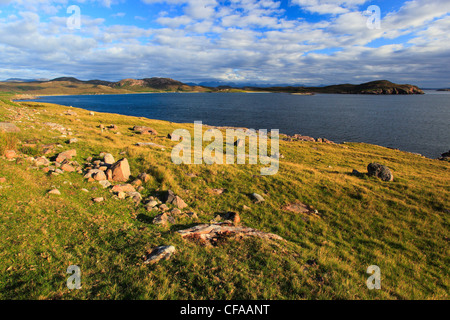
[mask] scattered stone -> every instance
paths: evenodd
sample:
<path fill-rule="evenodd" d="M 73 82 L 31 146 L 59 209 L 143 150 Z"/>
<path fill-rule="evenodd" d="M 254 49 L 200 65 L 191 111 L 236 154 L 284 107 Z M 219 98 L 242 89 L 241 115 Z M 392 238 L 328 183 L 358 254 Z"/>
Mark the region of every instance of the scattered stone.
<path fill-rule="evenodd" d="M 187 213 L 188 217 L 189 217 L 193 219 L 198 219 L 198 215 L 194 212 L 189 212 Z"/>
<path fill-rule="evenodd" d="M 112 191 L 113 192 L 134 192 L 136 191 L 134 187 L 130 184 L 120 184 L 122 185 L 117 185 L 113 186 Z"/>
<path fill-rule="evenodd" d="M 251 208 L 245 205 L 243 205 L 243 210 L 249 211 L 250 209 L 251 211 Z"/>
<path fill-rule="evenodd" d="M 92 202 L 99 203 L 104 201 L 104 198 L 102 197 L 99 197 L 91 199 L 94 201 Z"/>
<path fill-rule="evenodd" d="M 183 212 L 177 208 L 175 208 L 171 210 L 170 213 L 170 214 L 174 216 L 179 215 Z"/>
<path fill-rule="evenodd" d="M 76 171 L 74 167 L 66 163 L 64 164 L 62 164 L 60 168 L 61 168 L 61 170 L 69 172 L 73 172 Z"/>
<path fill-rule="evenodd" d="M 241 219 L 238 213 L 234 212 L 227 212 L 224 217 L 225 220 L 229 220 L 235 225 L 239 224 L 241 220 Z"/>
<path fill-rule="evenodd" d="M 134 191 L 136 192 L 127 192 L 127 195 L 132 198 L 132 200 L 136 203 L 140 203 L 140 202 L 142 199 L 142 195 L 138 192 Z"/>
<path fill-rule="evenodd" d="M 159 206 L 159 209 L 164 212 L 170 209 L 169 208 L 167 205 L 163 204 Z"/>
<path fill-rule="evenodd" d="M 78 141 L 78 139 L 77 138 L 73 138 L 69 140 L 68 143 L 71 144 L 79 142 Z"/>
<path fill-rule="evenodd" d="M 20 132 L 20 129 L 15 125 L 11 123 L 4 122 L 0 122 L 0 131 L 8 132 L 11 133 L 15 133 Z"/>
<path fill-rule="evenodd" d="M 11 160 L 11 159 L 15 159 L 17 156 L 16 152 L 13 150 L 6 150 L 4 156 L 5 154 L 6 159 Z"/>
<path fill-rule="evenodd" d="M 98 181 L 102 181 L 107 180 L 106 177 L 105 173 L 103 171 L 99 170 L 97 170 L 99 171 L 95 173 L 91 176 L 95 179 L 94 180 Z"/>
<path fill-rule="evenodd" d="M 51 164 L 49 163 L 51 163 L 49 159 L 47 159 L 44 155 L 43 157 L 39 157 L 34 160 L 34 164 L 37 166 L 47 166 Z"/>
<path fill-rule="evenodd" d="M 265 201 L 265 200 L 262 196 L 257 193 L 252 193 L 252 197 L 256 200 L 256 203 L 260 203 Z"/>
<path fill-rule="evenodd" d="M 48 194 L 57 195 L 61 195 L 61 193 L 58 189 L 54 189 L 50 191 L 49 190 Z"/>
<path fill-rule="evenodd" d="M 89 193 L 89 190 L 88 190 L 84 188 L 82 188 L 81 191 L 88 193 Z"/>
<path fill-rule="evenodd" d="M 166 225 L 169 223 L 173 223 L 175 222 L 173 217 L 170 216 L 166 213 L 162 213 L 158 215 L 153 219 L 153 224 L 159 224 Z"/>
<path fill-rule="evenodd" d="M 5 183 L 6 182 L 6 178 L 2 177 L 0 179 L 0 183 Z"/>
<path fill-rule="evenodd" d="M 152 264 L 157 263 L 162 260 L 168 260 L 174 254 L 176 250 L 174 246 L 159 246 L 155 248 L 154 248 L 151 253 L 147 256 L 145 262 L 144 260 L 144 264 Z"/>
<path fill-rule="evenodd" d="M 112 181 L 112 170 L 110 169 L 109 168 L 106 172 L 106 176 L 108 181 Z"/>
<path fill-rule="evenodd" d="M 297 201 L 293 203 L 287 205 L 282 208 L 284 211 L 288 211 L 293 212 L 298 214 L 317 215 L 319 214 L 319 212 L 309 205 L 307 205 L 299 201 Z"/>
<path fill-rule="evenodd" d="M 370 176 L 374 176 L 379 178 L 384 181 L 393 181 L 394 177 L 390 169 L 387 167 L 383 165 L 376 163 L 370 163 L 367 168 L 369 177 Z"/>
<path fill-rule="evenodd" d="M 60 153 L 57 157 L 55 161 L 59 163 L 61 163 L 65 160 L 70 160 L 77 154 L 75 149 L 71 149 L 73 150 L 70 150 Z"/>
<path fill-rule="evenodd" d="M 138 179 L 134 180 L 131 184 L 135 187 L 138 187 L 142 185 L 142 180 Z"/>
<path fill-rule="evenodd" d="M 263 232 L 255 229 L 244 227 L 238 226 L 234 226 L 228 222 L 222 222 L 224 223 L 208 224 L 201 224 L 194 227 L 183 230 L 177 231 L 183 239 L 198 240 L 204 243 L 208 244 L 214 244 L 220 239 L 229 238 L 231 237 L 240 239 L 247 237 L 258 237 L 264 239 L 284 240 L 280 236 L 270 233 Z"/>
<path fill-rule="evenodd" d="M 179 209 L 183 209 L 187 207 L 188 205 L 178 196 L 173 193 L 173 191 L 169 190 L 168 189 L 166 196 L 165 203 L 167 204 L 171 204 L 179 208 Z"/>
<path fill-rule="evenodd" d="M 126 193 L 122 191 L 118 191 L 120 192 L 117 192 L 117 197 L 120 199 L 125 199 L 126 197 Z"/>
<path fill-rule="evenodd" d="M 226 189 L 222 188 L 218 189 L 211 189 L 209 190 L 211 194 L 212 193 L 218 195 L 220 195 L 226 191 Z"/>
<path fill-rule="evenodd" d="M 145 173 L 141 173 L 138 177 L 138 179 L 145 183 L 149 182 L 151 180 L 151 176 L 149 174 Z"/>
<path fill-rule="evenodd" d="M 112 154 L 108 153 L 106 153 L 103 158 L 105 160 L 103 160 L 105 164 L 109 164 L 111 165 L 115 163 L 115 160 Z"/>
<path fill-rule="evenodd" d="M 152 128 L 144 126 L 135 126 L 133 129 L 134 131 L 139 133 L 142 134 L 147 134 L 156 135 L 158 134 L 157 131 Z"/>
<path fill-rule="evenodd" d="M 124 159 L 120 160 L 112 165 L 111 169 L 112 171 L 112 180 L 115 181 L 119 181 L 124 182 L 128 181 L 129 178 L 131 174 L 129 165 L 128 161 L 125 157 Z"/>
<path fill-rule="evenodd" d="M 98 182 L 100 183 L 98 184 L 102 185 L 103 188 L 107 188 L 111 186 L 111 183 L 107 180 L 103 180 Z"/>
<path fill-rule="evenodd" d="M 91 116 L 94 116 L 96 114 L 93 112 L 89 112 L 90 117 Z"/>

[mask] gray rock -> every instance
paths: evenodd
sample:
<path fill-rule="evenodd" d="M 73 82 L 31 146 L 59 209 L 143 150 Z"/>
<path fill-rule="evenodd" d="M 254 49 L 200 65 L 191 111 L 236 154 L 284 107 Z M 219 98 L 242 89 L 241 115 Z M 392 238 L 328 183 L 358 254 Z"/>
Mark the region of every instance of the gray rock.
<path fill-rule="evenodd" d="M 256 203 L 264 202 L 265 200 L 262 196 L 257 193 L 252 193 L 252 197 L 258 202 Z"/>
<path fill-rule="evenodd" d="M 393 181 L 394 177 L 390 169 L 387 167 L 383 165 L 376 163 L 370 163 L 367 168 L 369 177 L 370 176 L 374 176 L 379 178 L 384 181 Z"/>
<path fill-rule="evenodd" d="M 170 216 L 166 213 L 162 213 L 158 215 L 153 219 L 153 224 L 158 224 L 167 225 L 167 223 L 174 223 L 174 218 Z"/>
<path fill-rule="evenodd" d="M 111 183 L 109 181 L 105 180 L 101 181 L 99 181 L 99 184 L 102 185 L 103 188 L 107 188 L 111 186 Z"/>
<path fill-rule="evenodd" d="M 167 260 L 174 254 L 176 250 L 174 246 L 159 246 L 155 248 L 154 248 L 151 253 L 147 256 L 145 262 L 144 260 L 144 264 L 152 264 L 157 263 L 162 260 Z"/>

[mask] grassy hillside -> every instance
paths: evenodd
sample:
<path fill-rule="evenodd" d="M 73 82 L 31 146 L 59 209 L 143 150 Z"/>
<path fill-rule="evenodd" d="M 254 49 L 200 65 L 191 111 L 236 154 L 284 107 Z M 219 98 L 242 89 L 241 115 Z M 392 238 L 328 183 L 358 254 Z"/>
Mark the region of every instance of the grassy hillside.
<path fill-rule="evenodd" d="M 277 175 L 261 177 L 258 165 L 176 165 L 171 162 L 171 148 L 176 144 L 165 137 L 179 127 L 193 130 L 193 124 L 180 124 L 112 114 L 90 114 L 85 110 L 40 103 L 12 103 L 5 94 L 0 97 L 0 122 L 13 122 L 22 130 L 18 133 L 0 133 L 0 152 L 14 148 L 19 155 L 15 160 L 0 159 L 0 210 L 0 299 L 449 299 L 449 253 L 450 163 L 426 158 L 403 152 L 361 143 L 332 144 L 294 141 L 280 141 L 280 152 L 284 155 Z M 67 149 L 77 149 L 76 161 L 82 164 L 90 157 L 109 151 L 117 159 L 125 157 L 129 160 L 133 178 L 144 171 L 152 176 L 141 191 L 144 199 L 171 188 L 190 206 L 183 212 L 194 211 L 199 218 L 181 217 L 166 227 L 152 224 L 152 219 L 159 213 L 146 211 L 143 204 L 136 205 L 130 200 L 117 200 L 97 182 L 89 182 L 76 172 L 54 176 L 34 167 L 27 157 L 42 155 L 44 145 L 56 145 L 49 157 Z M 221 241 L 216 247 L 204 246 L 182 239 L 175 231 L 201 223 L 210 223 L 219 213 L 238 211 L 243 225 L 279 235 L 287 241 L 272 241 L 255 238 Z M 392 183 L 362 175 L 351 175 L 353 168 L 365 173 L 369 162 L 378 162 L 392 168 L 395 178 Z M 171 259 L 154 265 L 143 265 L 142 256 L 158 245 L 174 245 L 177 251 Z M 66 286 L 67 268 L 70 264 L 81 267 L 82 289 L 70 291 Z M 381 290 L 368 290 L 366 268 L 377 264 L 381 270 Z M 318 209 L 318 214 L 295 213 L 285 210 L 284 206 L 299 201 Z M 137 125 L 147 125 L 159 132 L 157 136 L 136 135 L 130 128 Z M 71 135 L 63 135 L 45 123 L 61 124 Z M 167 148 L 137 147 L 136 142 L 154 142 Z M 265 202 L 256 204 L 248 195 L 254 192 L 264 195 Z M 117 130 L 100 130 L 99 124 L 118 126 Z M 60 189 L 61 196 L 49 195 L 48 190 Z M 93 203 L 94 197 L 105 197 L 105 202 Z M 77 144 L 66 144 L 69 138 L 78 138 Z M 225 188 L 225 192 L 219 195 L 213 192 L 218 188 Z"/>

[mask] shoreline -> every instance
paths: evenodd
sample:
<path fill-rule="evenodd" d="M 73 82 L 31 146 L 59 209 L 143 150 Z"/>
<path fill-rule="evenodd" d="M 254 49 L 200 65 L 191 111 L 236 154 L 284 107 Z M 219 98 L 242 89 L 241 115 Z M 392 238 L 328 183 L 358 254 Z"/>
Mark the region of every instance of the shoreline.
<path fill-rule="evenodd" d="M 320 137 L 316 138 L 300 134 L 294 134 L 290 135 L 285 133 L 279 132 L 280 140 L 291 141 L 308 141 L 318 143 L 327 143 L 332 144 L 343 145 L 352 143 L 363 144 L 380 147 L 388 149 L 402 152 L 424 158 L 432 160 L 439 160 L 439 157 L 435 158 L 429 157 L 417 152 L 408 151 L 393 147 L 390 147 L 372 143 L 361 141 L 348 141 L 336 142 Z M 169 123 L 182 124 L 187 124 L 191 125 L 194 123 L 186 122 L 179 122 L 161 119 L 154 119 L 143 116 L 138 116 L 119 113 L 107 112 L 101 112 L 102 113 L 112 115 L 117 115 L 138 118 L 136 119 L 143 118 L 152 121 L 163 121 Z M 244 127 L 239 127 L 227 125 L 213 125 L 202 123 L 203 127 L 214 128 L 221 130 L 230 129 L 242 129 L 245 131 L 249 130 L 252 128 Z M 100 111 L 90 110 L 85 108 L 68 106 L 54 103 L 43 102 L 55 105 L 60 107 L 71 108 L 75 108 L 91 112 L 98 112 Z M 21 100 L 20 102 L 29 102 L 38 103 L 40 102 L 34 101 Z M 258 133 L 259 129 L 253 129 Z M 66 95 L 56 95 L 59 96 L 68 96 Z M 142 93 L 136 93 L 139 94 L 144 94 Z"/>

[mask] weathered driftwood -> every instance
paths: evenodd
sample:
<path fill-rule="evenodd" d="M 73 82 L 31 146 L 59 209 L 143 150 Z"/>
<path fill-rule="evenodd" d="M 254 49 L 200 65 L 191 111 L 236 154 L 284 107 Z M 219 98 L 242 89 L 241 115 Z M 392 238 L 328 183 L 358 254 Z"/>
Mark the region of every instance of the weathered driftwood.
<path fill-rule="evenodd" d="M 183 230 L 177 231 L 182 237 L 182 238 L 194 240 L 198 240 L 211 243 L 215 243 L 217 240 L 230 237 L 235 238 L 254 237 L 258 237 L 264 239 L 283 240 L 283 238 L 277 235 L 271 233 L 267 233 L 262 231 L 251 228 L 239 226 L 235 226 L 229 222 L 221 222 L 223 223 L 211 224 L 204 224 L 198 225 L 194 227 Z"/>

